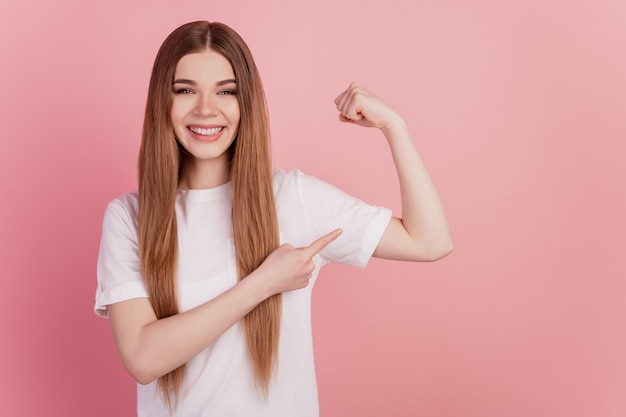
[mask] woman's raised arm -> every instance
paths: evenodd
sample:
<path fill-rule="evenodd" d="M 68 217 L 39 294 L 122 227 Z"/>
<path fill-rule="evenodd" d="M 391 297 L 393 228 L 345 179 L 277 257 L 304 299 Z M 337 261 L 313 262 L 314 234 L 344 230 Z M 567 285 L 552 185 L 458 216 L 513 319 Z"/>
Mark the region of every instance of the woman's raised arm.
<path fill-rule="evenodd" d="M 340 94 L 335 100 L 341 121 L 353 123 L 365 127 L 374 127 L 381 130 L 388 142 L 398 175 L 402 201 L 402 218 L 392 218 L 374 253 L 376 257 L 399 260 L 416 261 L 435 261 L 449 254 L 453 248 L 453 242 L 443 205 L 435 185 L 411 137 L 404 120 L 392 109 L 380 99 L 357 83 L 352 83 L 349 88 Z"/>

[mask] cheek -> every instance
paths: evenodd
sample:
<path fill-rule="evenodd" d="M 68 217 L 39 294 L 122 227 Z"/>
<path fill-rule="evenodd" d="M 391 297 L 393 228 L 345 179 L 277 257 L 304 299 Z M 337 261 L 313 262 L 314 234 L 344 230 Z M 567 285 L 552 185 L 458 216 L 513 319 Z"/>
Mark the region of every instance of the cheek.
<path fill-rule="evenodd" d="M 182 123 L 182 119 L 180 113 L 175 111 L 177 110 L 173 107 L 170 113 L 170 120 L 173 133 L 176 138 L 177 142 L 179 142 L 179 139 L 178 139 L 181 135 L 184 128 L 184 126 Z"/>
<path fill-rule="evenodd" d="M 235 102 L 229 109 L 228 114 L 229 119 L 232 124 L 239 125 L 240 117 L 240 110 L 239 106 L 237 102 Z"/>
<path fill-rule="evenodd" d="M 172 100 L 171 105 L 170 116 L 173 123 L 174 124 L 182 122 L 190 111 L 193 106 L 193 101 L 189 98 L 191 97 L 175 95 Z"/>
<path fill-rule="evenodd" d="M 173 104 L 170 113 L 170 117 L 173 125 L 176 125 L 176 122 L 180 120 L 181 118 L 180 106 L 175 106 L 177 105 Z"/>
<path fill-rule="evenodd" d="M 171 125 L 175 133 L 180 133 L 180 131 L 184 129 L 184 113 L 183 113 L 178 109 L 173 107 L 170 113 L 170 117 Z"/>

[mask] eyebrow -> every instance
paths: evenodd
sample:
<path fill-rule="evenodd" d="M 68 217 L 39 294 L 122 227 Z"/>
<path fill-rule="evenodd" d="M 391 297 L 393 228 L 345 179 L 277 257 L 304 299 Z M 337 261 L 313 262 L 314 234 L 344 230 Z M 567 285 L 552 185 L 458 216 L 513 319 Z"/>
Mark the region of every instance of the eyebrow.
<path fill-rule="evenodd" d="M 197 86 L 197 82 L 193 80 L 185 79 L 175 79 L 173 83 L 174 84 L 188 84 L 193 86 Z M 227 79 L 225 80 L 219 81 L 215 84 L 218 86 L 222 86 L 228 84 L 232 84 L 230 83 L 236 84 L 236 80 L 234 79 Z"/>

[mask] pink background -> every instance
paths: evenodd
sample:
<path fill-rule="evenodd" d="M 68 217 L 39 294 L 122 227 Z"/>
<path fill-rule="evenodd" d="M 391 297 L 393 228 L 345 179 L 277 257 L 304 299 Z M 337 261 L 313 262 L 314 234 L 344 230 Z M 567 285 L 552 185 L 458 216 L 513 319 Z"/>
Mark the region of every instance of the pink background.
<path fill-rule="evenodd" d="M 518 416 L 619 417 L 626 416 L 626 167 L 626 4 L 623 0 L 551 1 L 448 0 L 207 2 L 41 0 L 4 2 L 0 7 L 0 113 L 3 138 L 0 153 L 0 416 L 133 416 L 134 384 L 117 359 L 107 322 L 93 315 L 95 268 L 103 210 L 110 199 L 136 188 L 135 166 L 149 73 L 157 48 L 168 33 L 183 22 L 204 19 L 227 22 L 248 41 L 262 73 L 271 110 L 276 165 L 312 173 L 372 203 L 390 206 L 399 214 L 399 195 L 390 156 L 380 133 L 339 124 L 332 99 L 354 79 L 364 83 L 404 115 L 440 189 L 455 234 L 456 252 L 435 264 L 412 264 L 373 260 L 365 271 L 330 265 L 315 290 L 314 324 L 321 407 L 323 417 L 348 416 L 514 417 Z"/>

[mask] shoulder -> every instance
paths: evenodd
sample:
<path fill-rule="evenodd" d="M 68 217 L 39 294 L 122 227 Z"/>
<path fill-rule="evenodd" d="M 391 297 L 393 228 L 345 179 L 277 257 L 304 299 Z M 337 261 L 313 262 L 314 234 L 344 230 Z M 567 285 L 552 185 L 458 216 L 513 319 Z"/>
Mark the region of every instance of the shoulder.
<path fill-rule="evenodd" d="M 299 170 L 295 169 L 287 171 L 283 169 L 279 168 L 272 169 L 272 177 L 274 192 L 275 196 L 278 197 L 287 193 L 291 193 L 298 189 L 299 177 L 305 175 Z"/>
<path fill-rule="evenodd" d="M 137 212 L 138 204 L 138 191 L 134 191 L 122 195 L 110 201 L 107 206 L 107 211 L 117 211 L 121 210 L 125 211 L 130 214 L 134 214 Z"/>
<path fill-rule="evenodd" d="M 293 169 L 288 171 L 280 168 L 274 168 L 272 171 L 272 175 L 274 187 L 280 186 L 286 183 L 290 183 L 296 181 L 300 176 L 304 176 L 304 173 L 298 169 Z"/>
<path fill-rule="evenodd" d="M 104 221 L 105 225 L 124 224 L 135 229 L 136 226 L 138 209 L 138 194 L 135 190 L 134 192 L 129 192 L 114 199 L 109 202 L 106 208 L 104 216 Z"/>
<path fill-rule="evenodd" d="M 311 190 L 311 188 L 328 186 L 328 184 L 314 176 L 305 174 L 305 173 L 298 169 L 294 169 L 287 171 L 276 167 L 272 172 L 273 178 L 273 186 L 276 194 L 286 191 L 292 192 L 295 191 L 300 191 L 303 189 Z"/>

